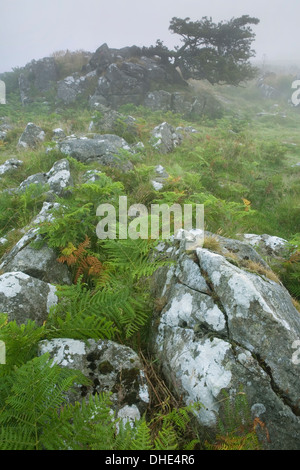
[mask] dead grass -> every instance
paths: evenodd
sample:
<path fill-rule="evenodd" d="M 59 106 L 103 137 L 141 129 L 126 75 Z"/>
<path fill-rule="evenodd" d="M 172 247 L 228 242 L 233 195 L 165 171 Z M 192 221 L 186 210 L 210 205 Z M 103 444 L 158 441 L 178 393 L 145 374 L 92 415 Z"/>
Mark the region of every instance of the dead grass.
<path fill-rule="evenodd" d="M 208 235 L 210 236 L 205 236 L 204 239 L 203 248 L 219 253 L 222 253 L 222 248 L 220 243 L 216 237 L 212 235 Z"/>
<path fill-rule="evenodd" d="M 269 279 L 279 284 L 280 284 L 280 280 L 278 276 L 270 269 L 268 269 L 259 263 L 251 260 L 244 260 L 242 264 L 243 267 L 252 272 L 261 275 L 263 275 Z"/>

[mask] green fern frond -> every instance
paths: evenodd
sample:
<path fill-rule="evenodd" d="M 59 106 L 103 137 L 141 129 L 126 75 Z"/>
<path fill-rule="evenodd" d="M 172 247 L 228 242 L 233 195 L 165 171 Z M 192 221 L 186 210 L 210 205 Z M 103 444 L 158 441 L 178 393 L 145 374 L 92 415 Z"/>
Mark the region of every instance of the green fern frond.
<path fill-rule="evenodd" d="M 168 413 L 162 416 L 163 421 L 165 426 L 170 425 L 179 433 L 181 433 L 185 431 L 192 418 L 194 415 L 194 413 L 200 409 L 202 405 L 199 403 L 193 403 L 193 404 L 183 407 L 178 408 L 174 408 Z"/>
<path fill-rule="evenodd" d="M 42 449 L 41 440 L 42 431 L 48 421 L 54 409 L 58 409 L 64 402 L 65 398 L 65 394 L 72 386 L 76 380 L 85 382 L 87 380 L 78 372 L 60 368 L 49 360 L 48 354 L 35 358 L 22 366 L 10 375 L 5 377 L 6 386 L 1 388 L 0 429 L 0 448 L 7 450 L 38 450 Z"/>
<path fill-rule="evenodd" d="M 0 317 L 0 340 L 4 342 L 6 346 L 6 363 L 0 367 L 0 376 L 9 373 L 12 368 L 21 366 L 36 355 L 38 342 L 45 337 L 46 331 L 46 325 L 37 326 L 35 322 L 29 319 L 26 324 L 19 325 L 14 321 L 7 321 L 7 315 L 1 314 Z"/>
<path fill-rule="evenodd" d="M 53 220 L 41 224 L 39 228 L 39 234 L 43 236 L 44 241 L 52 248 L 58 248 L 67 246 L 70 241 L 76 245 L 77 245 L 83 240 L 84 240 L 87 234 L 94 231 L 95 227 L 95 218 L 93 213 L 93 206 L 90 202 L 78 207 L 71 205 L 67 208 L 65 204 L 56 209 L 53 210 Z M 40 246 L 35 243 L 38 248 Z"/>
<path fill-rule="evenodd" d="M 152 450 L 153 446 L 151 438 L 151 433 L 149 427 L 146 422 L 145 418 L 142 418 L 136 425 L 134 435 L 131 442 L 130 449 L 128 450 Z"/>
<path fill-rule="evenodd" d="M 96 332 L 97 331 L 112 335 L 116 329 L 123 331 L 126 337 L 129 337 L 148 321 L 149 310 L 147 310 L 145 300 L 142 294 L 139 295 L 128 286 L 118 283 L 114 284 L 114 289 L 107 288 L 93 292 L 89 290 L 83 285 L 80 285 L 80 279 L 76 285 L 59 287 L 58 294 L 62 301 L 52 310 L 50 319 L 52 318 L 55 326 L 60 318 L 65 321 L 69 318 L 68 325 L 73 331 L 76 326 L 79 335 L 82 326 L 83 337 L 86 337 L 84 319 L 88 319 L 91 325 L 95 321 Z M 60 328 L 64 328 L 62 322 L 60 321 Z M 74 318 L 74 325 L 70 324 Z"/>
<path fill-rule="evenodd" d="M 133 240 L 129 238 L 124 240 L 109 240 L 101 241 L 100 245 L 104 251 L 107 257 L 107 262 L 108 266 L 113 267 L 119 272 L 128 274 L 133 281 L 137 281 L 143 277 L 151 276 L 163 263 L 163 261 L 151 260 L 151 255 L 155 245 L 153 241 L 141 239 Z"/>
<path fill-rule="evenodd" d="M 46 338 L 62 338 L 66 337 L 74 339 L 113 339 L 117 330 L 113 322 L 101 317 L 80 312 L 73 316 L 70 312 L 67 312 L 63 318 L 56 316 L 50 323 L 48 327 L 49 331 Z"/>
<path fill-rule="evenodd" d="M 97 394 L 91 397 L 86 401 L 78 402 L 61 407 L 59 414 L 56 409 L 51 415 L 49 423 L 43 431 L 42 439 L 43 447 L 48 450 L 109 450 L 113 449 L 115 444 L 116 424 L 112 416 L 112 405 L 109 394 Z"/>
<path fill-rule="evenodd" d="M 168 426 L 163 427 L 163 429 L 158 432 L 158 436 L 155 438 L 154 443 L 155 450 L 174 450 L 178 449 L 178 438 L 176 434 L 176 433 L 171 425 L 166 425 Z"/>

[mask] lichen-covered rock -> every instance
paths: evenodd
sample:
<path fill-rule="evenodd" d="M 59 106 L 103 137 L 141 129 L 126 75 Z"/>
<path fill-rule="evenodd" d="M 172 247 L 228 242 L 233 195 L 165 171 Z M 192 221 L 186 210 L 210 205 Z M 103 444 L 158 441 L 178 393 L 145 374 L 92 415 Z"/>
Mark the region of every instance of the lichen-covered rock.
<path fill-rule="evenodd" d="M 8 252 L 0 259 L 0 270 L 5 273 L 18 271 L 37 279 L 53 285 L 60 284 L 71 284 L 72 278 L 67 266 L 57 261 L 57 253 L 45 244 L 39 249 L 34 248 L 31 244 L 38 239 L 40 242 L 40 237 L 38 234 L 38 225 L 46 221 L 51 221 L 52 217 L 50 212 L 52 208 L 58 208 L 60 204 L 45 202 L 40 212 L 31 223 L 29 228 L 24 229 L 25 233 L 9 252 Z"/>
<path fill-rule="evenodd" d="M 133 168 L 132 164 L 128 159 L 121 158 L 120 153 L 124 150 L 130 153 L 130 147 L 126 141 L 122 138 L 112 134 L 106 134 L 102 135 L 95 135 L 93 139 L 89 138 L 80 138 L 68 139 L 60 143 L 59 144 L 59 150 L 63 153 L 70 156 L 83 163 L 89 163 L 95 161 L 104 166 L 115 166 L 127 171 Z"/>
<path fill-rule="evenodd" d="M 235 256 L 239 261 L 243 262 L 248 261 L 252 261 L 261 265 L 266 268 L 270 268 L 262 257 L 254 248 L 250 243 L 244 241 L 223 237 L 217 234 L 213 234 L 210 232 L 206 231 L 206 237 L 212 236 L 216 239 L 219 244 L 221 254 L 225 256 L 231 254 Z"/>
<path fill-rule="evenodd" d="M 172 94 L 164 90 L 156 90 L 158 91 L 153 91 L 148 93 L 145 98 L 144 101 L 144 106 L 148 107 L 149 108 L 153 111 L 161 110 L 162 111 L 170 111 L 172 107 Z"/>
<path fill-rule="evenodd" d="M 46 173 L 38 173 L 30 176 L 19 185 L 19 191 L 24 191 L 28 186 L 32 184 L 49 185 L 49 190 L 58 195 L 58 196 L 62 196 L 66 188 L 73 185 L 73 180 L 71 175 L 69 163 L 67 159 L 63 159 L 54 163 L 53 167 Z"/>
<path fill-rule="evenodd" d="M 7 160 L 1 165 L 0 166 L 0 177 L 5 174 L 5 173 L 14 171 L 18 169 L 23 163 L 22 161 L 14 158 Z"/>
<path fill-rule="evenodd" d="M 253 234 L 242 234 L 242 240 L 260 251 L 263 255 L 267 256 L 271 256 L 284 257 L 287 253 L 288 241 L 279 237 L 266 234 L 261 235 Z"/>
<path fill-rule="evenodd" d="M 15 320 L 17 324 L 21 325 L 25 323 L 29 320 L 35 321 L 37 325 L 42 325 L 47 318 L 51 307 L 57 303 L 56 289 L 55 286 L 39 280 L 21 272 L 8 272 L 0 275 L 0 311 L 8 315 L 8 320 L 11 321 Z"/>
<path fill-rule="evenodd" d="M 55 162 L 53 166 L 46 175 L 47 180 L 47 184 L 49 185 L 51 191 L 60 196 L 63 194 L 67 187 L 73 186 L 73 179 L 71 175 L 70 167 L 68 159 L 62 159 L 56 162 Z"/>
<path fill-rule="evenodd" d="M 166 122 L 164 122 L 159 125 L 155 127 L 151 133 L 150 143 L 151 143 L 153 147 L 161 153 L 165 154 L 170 152 L 181 143 L 182 138 L 180 134 L 177 134 L 174 128 Z"/>
<path fill-rule="evenodd" d="M 168 173 L 166 171 L 162 165 L 157 165 L 155 169 L 155 173 L 153 178 L 151 181 L 151 183 L 154 189 L 157 191 L 161 190 L 164 186 L 169 177 Z"/>
<path fill-rule="evenodd" d="M 95 340 L 91 339 L 84 341 L 65 338 L 58 338 L 50 341 L 46 340 L 40 342 L 39 350 L 39 354 L 49 353 L 54 362 L 60 366 L 81 371 L 90 381 L 90 385 L 77 384 L 74 400 L 81 400 L 92 394 L 106 392 L 112 392 L 111 399 L 115 409 L 121 413 L 119 417 L 132 416 L 133 408 L 139 412 L 139 417 L 144 413 L 149 401 L 148 389 L 141 362 L 137 354 L 129 347 L 107 340 Z"/>
<path fill-rule="evenodd" d="M 71 104 L 81 95 L 91 88 L 96 87 L 97 80 L 96 80 L 96 72 L 92 71 L 85 75 L 80 75 L 76 73 L 65 78 L 57 83 L 57 99 L 62 101 L 67 104 Z"/>
<path fill-rule="evenodd" d="M 293 305 L 290 295 L 282 285 L 256 273 L 250 272 L 231 263 L 223 255 L 201 247 L 191 252 L 186 252 L 184 240 L 162 250 L 163 256 L 170 255 L 176 263 L 155 273 L 153 294 L 157 299 L 157 307 L 153 323 L 154 331 L 152 340 L 153 352 L 161 362 L 162 371 L 173 391 L 184 398 L 186 403 L 199 402 L 204 404 L 197 415 L 200 428 L 215 432 L 218 418 L 222 418 L 222 391 L 226 391 L 233 397 L 242 387 L 247 397 L 253 418 L 257 417 L 264 422 L 269 434 L 269 441 L 265 432 L 259 437 L 266 449 L 300 449 L 300 433 L 299 365 L 293 358 L 295 341 L 300 338 L 300 315 Z M 239 241 L 237 254 L 242 258 L 245 254 Z M 229 244 L 224 239 L 224 255 Z"/>
<path fill-rule="evenodd" d="M 1 267 L 2 271 L 7 272 L 21 271 L 22 272 L 33 277 L 48 283 L 57 284 L 72 284 L 71 276 L 67 268 L 67 266 L 62 264 L 57 261 L 57 253 L 52 249 L 45 245 L 38 249 L 33 248 L 29 245 L 26 245 L 12 257 L 8 253 L 8 258 L 12 259 L 8 262 L 2 259 Z"/>
<path fill-rule="evenodd" d="M 43 142 L 45 138 L 45 132 L 38 126 L 33 123 L 28 123 L 26 127 L 19 140 L 18 144 L 20 147 L 27 148 L 32 148 L 36 147 L 39 143 Z"/>
<path fill-rule="evenodd" d="M 64 140 L 66 137 L 66 135 L 63 129 L 59 128 L 54 128 L 52 132 L 52 139 L 53 141 L 57 141 Z"/>

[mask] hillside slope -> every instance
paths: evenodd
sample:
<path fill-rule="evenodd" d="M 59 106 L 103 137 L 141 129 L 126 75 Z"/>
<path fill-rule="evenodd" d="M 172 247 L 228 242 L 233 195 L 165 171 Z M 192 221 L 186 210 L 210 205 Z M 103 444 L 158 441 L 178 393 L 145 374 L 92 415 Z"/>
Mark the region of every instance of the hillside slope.
<path fill-rule="evenodd" d="M 137 56 L 134 47 L 116 52 L 103 45 L 93 54 L 88 54 L 74 66 L 63 58 L 31 62 L 16 77 L 7 75 L 7 103 L 0 106 L 0 342 L 0 397 L 1 449 L 165 449 L 300 449 L 299 421 L 300 261 L 300 166 L 299 109 L 289 103 L 292 77 L 271 75 L 237 88 L 192 81 L 186 83 L 153 59 Z M 200 246 L 188 250 L 184 239 L 153 239 L 147 229 L 145 238 L 131 236 L 145 227 L 154 205 L 204 205 L 204 239 Z M 99 239 L 100 206 L 116 212 L 116 237 Z M 128 208 L 137 204 L 147 217 L 135 219 L 139 212 L 127 214 L 131 233 L 119 232 L 125 199 Z M 122 427 L 126 420 L 136 425 Z"/>

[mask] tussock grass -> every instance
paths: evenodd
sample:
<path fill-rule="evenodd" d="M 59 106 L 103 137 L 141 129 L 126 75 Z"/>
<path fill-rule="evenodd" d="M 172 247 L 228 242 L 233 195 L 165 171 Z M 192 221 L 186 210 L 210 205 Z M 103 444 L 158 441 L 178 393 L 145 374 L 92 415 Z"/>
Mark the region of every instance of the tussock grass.
<path fill-rule="evenodd" d="M 268 269 L 259 263 L 251 260 L 244 260 L 241 264 L 243 267 L 251 272 L 261 275 L 262 275 L 275 282 L 280 284 L 280 280 L 278 276 L 270 269 Z"/>

